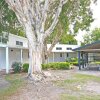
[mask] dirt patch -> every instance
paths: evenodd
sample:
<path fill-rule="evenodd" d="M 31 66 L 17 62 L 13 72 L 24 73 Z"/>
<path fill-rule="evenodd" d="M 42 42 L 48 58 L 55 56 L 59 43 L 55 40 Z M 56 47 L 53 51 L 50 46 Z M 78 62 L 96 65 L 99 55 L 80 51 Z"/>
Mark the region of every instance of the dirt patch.
<path fill-rule="evenodd" d="M 97 94 L 100 94 L 100 83 L 94 82 L 88 82 L 88 83 L 84 85 L 84 89 L 90 92 L 93 92 Z"/>
<path fill-rule="evenodd" d="M 75 70 L 77 69 L 74 70 L 55 70 L 57 71 L 53 70 L 49 70 L 50 74 L 51 72 L 52 77 L 49 77 L 44 80 L 40 82 L 38 82 L 34 84 L 32 81 L 26 80 L 25 86 L 21 88 L 13 95 L 9 97 L 8 96 L 8 100 L 60 100 L 60 95 L 63 94 L 75 94 L 75 96 L 77 96 L 83 93 L 83 89 L 85 89 L 84 92 L 85 92 L 84 95 L 88 95 L 87 94 L 89 90 L 90 95 L 92 91 L 94 95 L 95 94 L 97 93 L 100 94 L 100 84 L 95 82 L 88 82 L 82 85 L 82 90 L 72 91 L 69 90 L 63 87 L 57 86 L 58 85 L 54 84 L 54 81 L 58 81 L 58 80 L 60 81 L 61 79 L 61 81 L 73 78 L 74 75 L 80 72 Z M 78 90 L 80 87 L 78 84 Z M 76 84 L 72 83 L 74 84 L 73 86 Z M 85 72 L 84 74 L 86 74 Z"/>
<path fill-rule="evenodd" d="M 25 87 L 24 87 L 18 91 L 17 92 L 14 96 L 9 97 L 8 100 L 59 100 L 59 95 L 65 92 L 66 90 L 66 89 L 59 87 L 54 84 L 54 81 L 59 80 L 63 80 L 68 79 L 73 75 L 70 73 L 73 73 L 73 70 L 69 72 L 70 71 L 64 71 L 66 70 L 61 71 L 61 70 L 56 71 L 52 70 L 51 72 L 51 70 L 49 71 L 52 75 L 52 77 L 49 77 L 44 80 L 40 82 L 35 83 L 35 84 L 31 81 L 27 80 L 25 84 Z"/>

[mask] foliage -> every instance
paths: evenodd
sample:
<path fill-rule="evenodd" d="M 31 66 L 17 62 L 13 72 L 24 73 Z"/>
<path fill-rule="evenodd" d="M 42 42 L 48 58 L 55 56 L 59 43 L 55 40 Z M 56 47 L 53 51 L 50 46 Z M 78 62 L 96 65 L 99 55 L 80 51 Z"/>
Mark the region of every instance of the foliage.
<path fill-rule="evenodd" d="M 96 28 L 96 29 L 92 31 L 91 38 L 92 38 L 92 42 L 100 40 L 100 28 Z"/>
<path fill-rule="evenodd" d="M 56 62 L 54 63 L 42 64 L 42 69 L 50 69 L 57 70 L 64 69 L 62 70 L 70 69 L 70 64 L 66 62 Z M 29 65 L 30 64 L 26 63 L 24 64 L 23 65 L 23 70 L 24 72 L 28 72 Z"/>
<path fill-rule="evenodd" d="M 92 43 L 93 42 L 100 40 L 100 28 L 96 28 L 90 33 L 86 34 L 83 38 L 84 38 L 84 42 L 82 43 L 83 45 Z"/>
<path fill-rule="evenodd" d="M 73 61 L 75 62 L 70 62 L 71 66 L 72 65 L 78 66 L 78 61 Z"/>
<path fill-rule="evenodd" d="M 28 72 L 29 65 L 30 64 L 26 63 L 24 64 L 23 65 L 23 70 L 24 72 Z"/>
<path fill-rule="evenodd" d="M 72 65 L 78 66 L 78 58 L 70 58 L 65 61 L 68 62 Z"/>
<path fill-rule="evenodd" d="M 56 62 L 54 63 L 42 64 L 42 68 L 45 69 L 50 69 L 57 70 L 64 69 L 62 70 L 70 69 L 70 64 L 66 62 Z"/>
<path fill-rule="evenodd" d="M 90 64 L 100 64 L 100 61 L 93 61 L 95 62 L 91 62 Z"/>
<path fill-rule="evenodd" d="M 6 5 L 5 0 L 0 0 L 0 35 L 3 35 L 1 34 L 4 30 L 4 32 L 11 33 L 16 35 L 25 36 L 24 33 L 23 29 L 22 28 L 19 24 L 16 16 L 14 12 L 10 9 L 9 8 L 7 4 Z"/>
<path fill-rule="evenodd" d="M 65 61 L 68 62 L 72 65 L 78 66 L 78 58 L 70 58 Z M 80 64 L 82 65 L 84 63 L 82 59 L 80 59 Z"/>
<path fill-rule="evenodd" d="M 22 66 L 23 65 L 19 62 L 14 62 L 12 65 L 12 66 L 14 73 L 18 73 L 21 72 Z"/>
<path fill-rule="evenodd" d="M 71 44 L 72 46 L 72 44 L 76 45 L 77 43 L 77 41 L 74 37 L 74 35 L 68 34 L 63 34 L 60 40 L 59 39 L 59 43 L 64 44 Z"/>
<path fill-rule="evenodd" d="M 73 62 L 78 61 L 78 58 L 74 57 L 75 58 L 70 58 L 65 61 L 69 62 Z"/>
<path fill-rule="evenodd" d="M 64 5 L 61 13 L 59 19 L 59 21 L 55 29 L 51 35 L 48 40 L 49 40 L 51 44 L 52 42 L 53 41 L 55 36 L 58 34 L 58 38 L 60 33 L 60 36 L 61 34 L 59 41 L 59 42 L 64 43 L 68 43 L 68 45 L 71 41 L 72 45 L 74 42 L 76 45 L 75 39 L 73 37 L 75 36 L 72 36 L 76 34 L 74 33 L 77 33 L 79 29 L 84 30 L 88 30 L 91 22 L 93 21 L 92 17 L 92 13 L 89 6 L 90 6 L 90 0 L 76 0 L 78 1 L 74 0 L 68 0 L 68 2 Z M 70 35 L 68 34 L 69 32 L 70 34 Z"/>

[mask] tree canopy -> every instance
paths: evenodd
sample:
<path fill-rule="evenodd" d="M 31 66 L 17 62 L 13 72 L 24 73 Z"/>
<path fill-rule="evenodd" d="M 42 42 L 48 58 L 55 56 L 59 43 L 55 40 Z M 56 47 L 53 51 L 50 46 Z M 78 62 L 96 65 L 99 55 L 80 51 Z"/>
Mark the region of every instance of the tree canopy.
<path fill-rule="evenodd" d="M 9 8 L 8 4 L 4 1 L 6 0 L 0 0 L 0 34 L 3 35 L 2 31 L 3 33 L 3 31 L 9 33 L 16 34 L 17 35 L 24 36 L 23 28 L 21 27 L 14 12 L 10 9 Z"/>
<path fill-rule="evenodd" d="M 84 35 L 84 38 L 83 36 L 84 42 L 81 44 L 83 45 L 87 44 L 100 40 L 100 28 L 95 28 L 92 32 L 88 32 L 88 33 Z"/>
<path fill-rule="evenodd" d="M 73 31 L 74 29 L 73 33 L 77 33 L 79 29 L 84 30 L 84 29 L 88 29 L 88 28 L 90 24 L 93 20 L 92 17 L 92 13 L 89 7 L 90 5 L 90 0 L 77 0 L 79 1 L 73 0 L 68 0 L 68 1 L 63 7 L 61 14 L 60 13 L 59 21 L 55 29 L 52 33 L 53 35 L 50 36 L 50 38 L 55 39 L 53 38 L 57 35 L 55 34 L 59 32 L 62 34 L 66 34 L 71 31 L 70 29 L 70 25 L 74 26 L 73 27 Z M 15 13 L 10 9 L 9 8 L 7 4 L 6 5 L 5 0 L 0 0 L 0 9 L 2 16 L 1 14 L 0 26 L 1 26 L 0 28 L 0 33 L 2 33 L 1 31 L 8 31 L 13 34 L 24 35 L 22 27 L 20 26 L 17 20 Z M 52 13 L 47 20 L 47 23 L 44 25 L 46 25 L 45 29 L 49 27 L 50 23 L 51 21 L 52 23 L 52 19 L 53 13 Z M 60 3 L 59 2 L 58 0 L 55 0 L 56 3 L 52 4 L 51 8 L 54 9 L 54 6 L 56 6 Z M 50 13 L 49 11 L 48 14 Z M 49 24 L 48 22 L 49 20 Z M 68 36 L 67 34 L 66 36 Z M 55 9 L 56 11 L 56 8 Z"/>

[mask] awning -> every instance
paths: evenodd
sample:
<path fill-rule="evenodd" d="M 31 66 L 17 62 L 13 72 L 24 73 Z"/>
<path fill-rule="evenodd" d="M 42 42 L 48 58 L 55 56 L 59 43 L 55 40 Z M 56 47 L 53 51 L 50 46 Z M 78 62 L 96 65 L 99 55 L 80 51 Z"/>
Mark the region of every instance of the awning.
<path fill-rule="evenodd" d="M 77 48 L 73 49 L 73 51 L 78 51 L 90 53 L 99 53 L 100 51 L 100 40 L 95 42 L 94 42 L 90 44 L 85 45 Z"/>

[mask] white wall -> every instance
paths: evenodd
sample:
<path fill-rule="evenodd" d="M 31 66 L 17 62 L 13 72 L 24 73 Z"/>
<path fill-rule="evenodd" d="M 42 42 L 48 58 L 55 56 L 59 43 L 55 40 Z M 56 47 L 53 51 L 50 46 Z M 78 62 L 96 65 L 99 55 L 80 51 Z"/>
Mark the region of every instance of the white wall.
<path fill-rule="evenodd" d="M 54 56 L 54 62 L 65 62 L 66 60 L 67 59 L 75 57 L 77 57 L 77 53 L 75 52 L 68 52 L 68 56 L 69 55 L 67 58 L 67 53 L 55 52 L 57 53 L 51 53 L 51 54 L 48 59 L 48 63 L 51 62 L 53 62 L 53 54 Z M 62 53 L 62 58 L 61 56 Z"/>
<path fill-rule="evenodd" d="M 53 49 L 52 52 L 74 52 L 71 50 L 67 50 L 67 48 L 71 48 L 74 49 L 80 46 L 78 45 L 73 45 L 61 44 L 56 44 Z M 49 49 L 51 45 L 52 44 L 47 44 L 47 49 Z M 62 50 L 56 50 L 57 46 L 58 47 L 62 48 Z"/>
<path fill-rule="evenodd" d="M 23 63 L 29 63 L 29 53 L 28 55 L 29 51 L 28 50 L 24 50 L 23 48 Z"/>
<path fill-rule="evenodd" d="M 14 47 L 18 47 L 18 45 L 16 45 L 16 41 L 18 41 L 23 42 L 23 46 L 24 48 L 28 48 L 28 40 L 26 38 L 15 35 L 11 34 L 9 34 L 9 40 L 7 44 L 9 45 L 7 46 Z"/>
<path fill-rule="evenodd" d="M 21 50 L 19 49 L 10 48 L 9 51 L 9 68 L 11 68 L 12 64 L 12 63 L 17 62 L 21 62 Z"/>
<path fill-rule="evenodd" d="M 65 57 L 64 53 L 54 53 L 54 62 L 64 62 L 65 61 Z"/>
<path fill-rule="evenodd" d="M 21 49 L 10 48 L 9 51 L 9 63 L 11 69 L 12 64 L 15 62 L 21 62 Z M 22 56 L 23 62 L 21 63 L 28 63 L 29 60 L 28 55 L 28 50 L 24 49 L 23 48 L 23 52 Z"/>
<path fill-rule="evenodd" d="M 0 48 L 0 70 L 3 69 L 7 68 L 6 67 L 6 49 L 4 48 Z"/>

